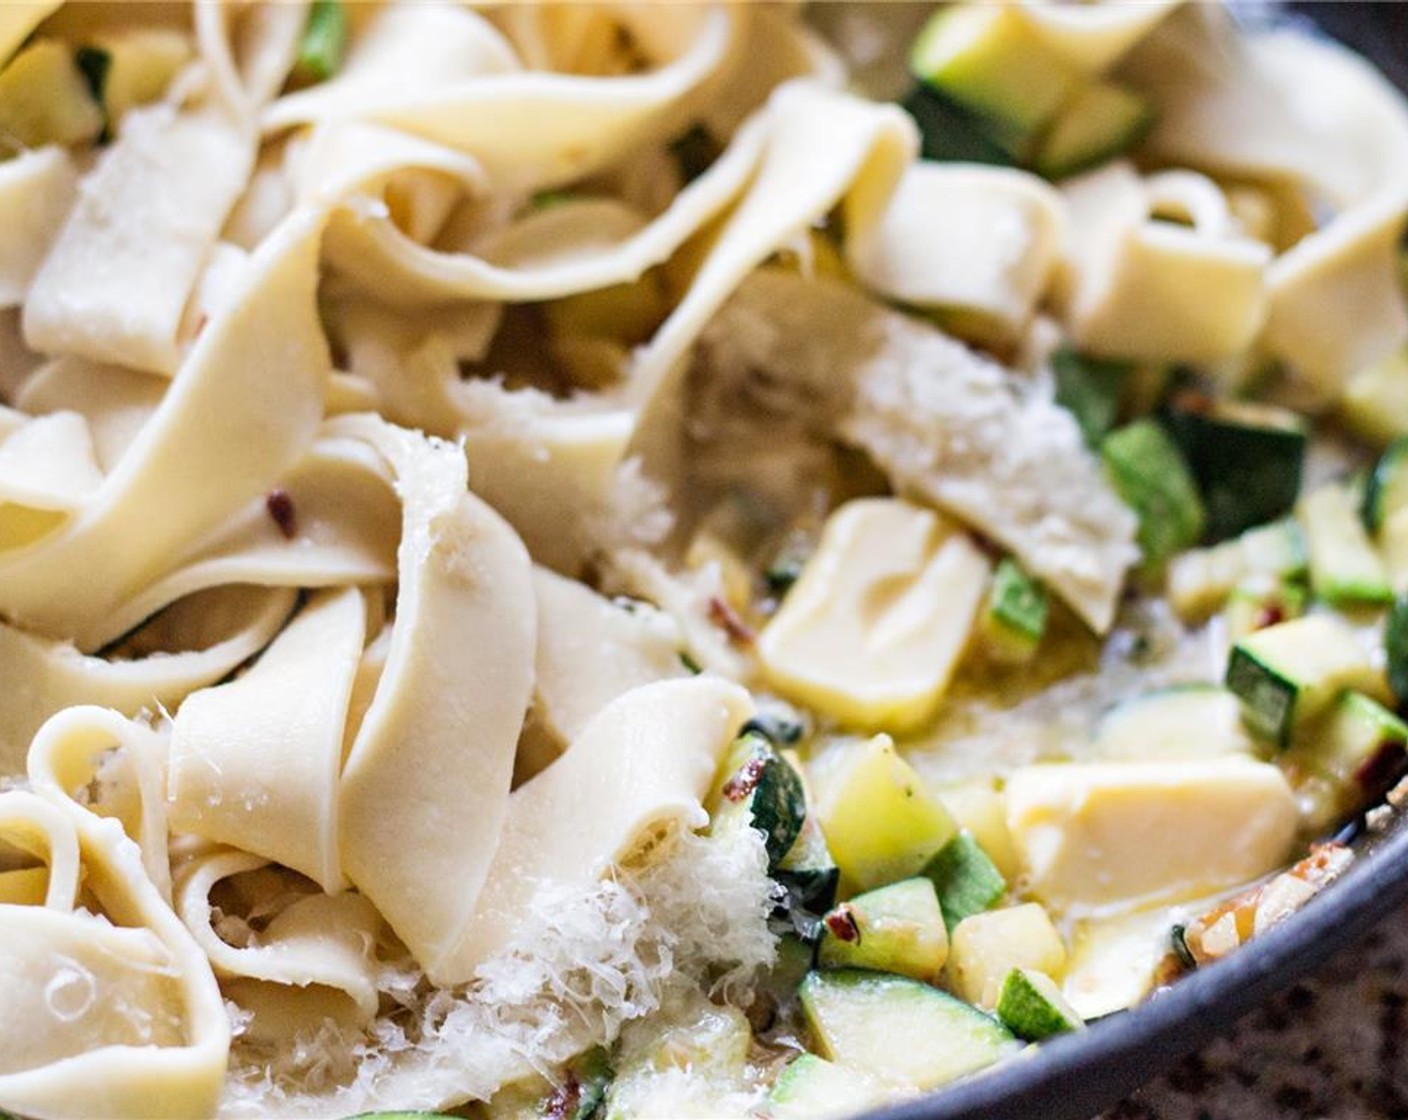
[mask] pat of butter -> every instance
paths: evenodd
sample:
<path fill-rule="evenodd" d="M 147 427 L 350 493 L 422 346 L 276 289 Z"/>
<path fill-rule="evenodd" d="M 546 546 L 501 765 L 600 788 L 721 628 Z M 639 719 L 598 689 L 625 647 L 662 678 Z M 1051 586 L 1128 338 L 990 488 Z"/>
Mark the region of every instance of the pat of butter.
<path fill-rule="evenodd" d="M 922 722 L 935 710 L 965 645 L 989 576 L 989 560 L 956 524 L 934 512 L 895 498 L 854 500 L 840 507 L 828 518 L 818 549 L 757 643 L 764 674 L 778 691 L 850 725 L 870 729 L 904 730 Z"/>
<path fill-rule="evenodd" d="M 1244 758 L 1225 757 L 1160 763 L 1062 764 L 1035 765 L 1014 772 L 1006 788 L 1008 823 L 1035 896 L 1053 907 L 1090 909 L 1121 903 L 1171 901 L 1207 894 L 1252 880 L 1281 866 L 1291 854 L 1297 828 L 1295 797 L 1278 767 Z"/>

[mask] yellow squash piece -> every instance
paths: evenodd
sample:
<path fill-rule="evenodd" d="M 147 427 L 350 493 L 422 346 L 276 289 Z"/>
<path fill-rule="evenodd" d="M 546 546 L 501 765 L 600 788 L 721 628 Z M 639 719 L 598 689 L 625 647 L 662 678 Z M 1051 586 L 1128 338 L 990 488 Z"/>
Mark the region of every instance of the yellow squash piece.
<path fill-rule="evenodd" d="M 879 735 L 863 744 L 858 744 L 823 775 L 817 775 L 817 816 L 832 856 L 848 884 L 857 889 L 866 890 L 916 875 L 958 829 L 942 806 L 928 794 L 921 778 L 896 751 L 888 735 Z"/>
<path fill-rule="evenodd" d="M 872 730 L 905 730 L 923 722 L 936 708 L 967 641 L 989 574 L 990 562 L 964 532 L 937 513 L 895 498 L 859 499 L 843 505 L 828 519 L 818 548 L 759 641 L 758 652 L 766 677 L 780 692 L 849 725 Z"/>
<path fill-rule="evenodd" d="M 989 911 L 967 917 L 953 929 L 947 968 L 950 985 L 961 998 L 987 1009 L 996 1005 L 1004 980 L 1012 968 L 1028 968 L 1058 980 L 1065 972 L 1066 949 L 1046 910 L 1039 904 L 1029 903 L 1005 909 Z"/>
<path fill-rule="evenodd" d="M 94 140 L 103 128 L 103 114 L 93 98 L 69 48 L 61 42 L 46 39 L 38 41 L 19 53 L 0 73 L 0 156 L 14 155 L 19 151 L 51 144 L 69 145 Z"/>

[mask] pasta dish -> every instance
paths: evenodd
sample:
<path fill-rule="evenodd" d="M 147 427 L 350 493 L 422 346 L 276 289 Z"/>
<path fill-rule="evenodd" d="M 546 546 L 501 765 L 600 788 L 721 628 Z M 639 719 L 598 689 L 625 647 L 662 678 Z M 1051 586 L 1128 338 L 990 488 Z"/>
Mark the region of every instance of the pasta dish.
<path fill-rule="evenodd" d="M 1294 913 L 1354 860 L 1340 828 L 1383 821 L 1408 757 L 1408 517 L 1407 106 L 1357 55 L 1291 27 L 1242 25 L 1209 4 L 537 4 L 9 0 L 0 10 L 0 1112 L 22 1118 L 346 1117 L 384 1112 L 569 1119 L 845 1116 L 936 1088 L 1138 1002 Z"/>

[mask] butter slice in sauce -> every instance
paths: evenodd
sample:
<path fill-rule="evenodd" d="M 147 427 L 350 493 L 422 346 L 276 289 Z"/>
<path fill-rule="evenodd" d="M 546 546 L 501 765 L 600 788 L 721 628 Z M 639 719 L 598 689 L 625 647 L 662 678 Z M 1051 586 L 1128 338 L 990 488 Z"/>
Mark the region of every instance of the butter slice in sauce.
<path fill-rule="evenodd" d="M 882 498 L 849 501 L 828 518 L 819 546 L 757 645 L 766 678 L 778 691 L 848 725 L 873 730 L 902 731 L 922 722 L 936 709 L 965 645 L 990 573 L 990 561 L 957 524 L 932 511 L 898 499 Z"/>

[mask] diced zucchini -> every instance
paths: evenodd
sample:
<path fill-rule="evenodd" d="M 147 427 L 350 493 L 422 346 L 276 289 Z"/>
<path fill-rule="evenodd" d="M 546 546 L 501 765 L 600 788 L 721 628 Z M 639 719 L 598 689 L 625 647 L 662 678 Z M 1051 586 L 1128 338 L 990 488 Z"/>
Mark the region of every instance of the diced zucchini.
<path fill-rule="evenodd" d="M 348 33 L 347 15 L 341 0 L 313 0 L 304 33 L 299 45 L 294 70 L 296 78 L 305 83 L 315 83 L 328 80 L 336 74 L 341 67 L 346 48 Z"/>
<path fill-rule="evenodd" d="M 921 138 L 921 155 L 925 160 L 976 163 L 1003 166 L 1013 165 L 1018 157 L 1008 146 L 1013 140 L 981 115 L 954 101 L 936 89 L 920 83 L 908 94 L 902 104 L 918 126 Z"/>
<path fill-rule="evenodd" d="M 1179 451 L 1160 425 L 1152 420 L 1141 420 L 1111 432 L 1101 443 L 1101 455 L 1109 478 L 1122 499 L 1139 517 L 1138 539 L 1146 566 L 1159 567 L 1174 553 L 1197 542 L 1203 533 L 1204 511 L 1197 487 Z"/>
<path fill-rule="evenodd" d="M 1393 512 L 1388 516 L 1378 533 L 1378 545 L 1392 589 L 1397 593 L 1408 589 L 1408 508 Z"/>
<path fill-rule="evenodd" d="M 1361 509 L 1361 517 L 1370 534 L 1378 535 L 1392 515 L 1408 507 L 1408 438 L 1397 440 L 1386 449 L 1377 461 L 1365 485 Z"/>
<path fill-rule="evenodd" d="M 1121 702 L 1103 714 L 1096 727 L 1094 745 L 1096 753 L 1103 758 L 1145 760 L 1200 758 L 1253 753 L 1253 744 L 1242 724 L 1238 698 L 1226 689 L 1213 684 L 1193 683 L 1164 687 Z"/>
<path fill-rule="evenodd" d="M 779 702 L 773 702 L 765 709 L 761 709 L 741 727 L 740 735 L 755 732 L 764 736 L 774 746 L 780 748 L 793 747 L 806 736 L 806 725 L 794 709 Z M 795 759 L 789 757 L 789 761 L 793 761 L 795 766 Z"/>
<path fill-rule="evenodd" d="M 1345 486 L 1331 483 L 1320 487 L 1302 499 L 1297 508 L 1297 516 L 1304 529 L 1309 555 L 1311 588 L 1318 597 L 1337 606 L 1386 603 L 1393 599 L 1388 573 L 1357 512 L 1355 498 Z"/>
<path fill-rule="evenodd" d="M 1309 596 L 1305 588 L 1299 584 L 1269 577 L 1254 577 L 1238 585 L 1229 596 L 1224 615 L 1226 630 L 1229 641 L 1234 644 L 1258 630 L 1304 616 Z"/>
<path fill-rule="evenodd" d="M 1182 619 L 1196 622 L 1223 605 L 1235 587 L 1250 577 L 1267 577 L 1290 580 L 1301 579 L 1308 570 L 1308 558 L 1303 534 L 1297 522 L 1288 518 L 1247 531 L 1237 538 L 1205 549 L 1190 550 L 1174 558 L 1167 570 L 1167 588 L 1170 601 Z"/>
<path fill-rule="evenodd" d="M 1308 437 L 1305 421 L 1296 413 L 1269 405 L 1240 401 L 1214 400 L 1196 392 L 1176 395 L 1168 415 L 1169 430 L 1200 489 L 1207 515 L 1205 534 L 1215 542 L 1289 513 L 1299 492 Z"/>
<path fill-rule="evenodd" d="M 1278 759 L 1299 794 L 1308 827 L 1317 831 L 1329 828 L 1383 794 L 1407 763 L 1408 725 L 1373 699 L 1354 692 L 1343 692 L 1324 715 L 1301 728 L 1290 747 Z"/>
<path fill-rule="evenodd" d="M 981 1007 L 996 1007 L 1005 978 L 1013 968 L 1030 968 L 1053 977 L 1064 975 L 1067 954 L 1064 944 L 1045 909 L 1035 902 L 973 915 L 958 924 L 951 935 L 948 974 L 952 989 L 962 998 Z"/>
<path fill-rule="evenodd" d="M 1004 797 L 992 779 L 978 779 L 935 787 L 931 790 L 959 827 L 970 832 L 983 851 L 989 856 L 1004 878 L 1010 880 L 1019 874 L 1020 865 L 1007 823 Z"/>
<path fill-rule="evenodd" d="M 1001 560 L 995 569 L 984 606 L 980 613 L 978 629 L 989 657 L 1004 663 L 1024 663 L 1035 654 L 1045 630 L 1048 613 L 1048 603 L 1044 588 L 1026 573 L 1009 557 Z"/>
<path fill-rule="evenodd" d="M 808 1024 L 822 1055 L 834 1061 L 921 1089 L 932 1089 L 992 1064 L 1013 1048 L 1013 1036 L 998 1021 L 940 990 L 907 978 L 862 971 L 839 970 L 811 973 L 802 984 L 799 994 Z"/>
<path fill-rule="evenodd" d="M 1408 594 L 1400 594 L 1395 600 L 1385 620 L 1385 643 L 1387 678 L 1392 692 L 1400 704 L 1408 701 Z"/>
<path fill-rule="evenodd" d="M 1006 788 L 1009 823 L 1023 860 L 1028 896 L 1064 910 L 1179 901 L 1227 889 L 1266 873 L 1284 862 L 1295 839 L 1298 821 L 1294 796 L 1281 771 L 1272 765 L 1235 755 L 1150 762 L 1044 763 L 1024 767 L 1011 773 Z M 951 958 L 959 941 L 955 930 Z"/>
<path fill-rule="evenodd" d="M 786 893 L 781 906 L 800 934 L 813 941 L 821 932 L 820 917 L 835 904 L 839 881 L 839 870 L 831 856 L 821 829 L 814 815 L 807 815 L 796 843 L 770 873 Z"/>
<path fill-rule="evenodd" d="M 35 148 L 50 144 L 68 145 L 91 142 L 99 136 L 104 126 L 103 114 L 69 48 L 57 40 L 41 39 L 18 53 L 0 72 L 0 144 L 5 148 Z"/>
<path fill-rule="evenodd" d="M 1007 883 L 1002 873 L 970 832 L 964 829 L 952 838 L 923 869 L 923 873 L 934 885 L 945 925 L 950 932 L 964 919 L 992 908 L 1006 893 Z"/>
<path fill-rule="evenodd" d="M 1304 578 L 1308 572 L 1308 552 L 1303 533 L 1295 519 L 1288 518 L 1246 531 L 1238 539 L 1245 561 L 1244 575 L 1261 574 L 1295 580 Z"/>
<path fill-rule="evenodd" d="M 917 78 L 939 89 L 953 99 L 997 122 L 1004 131 L 1019 137 L 1030 136 L 1054 116 L 1082 79 L 1074 66 L 1045 43 L 1029 25 L 1019 7 L 1004 5 L 954 5 L 941 9 L 927 23 L 915 41 L 910 56 L 910 69 Z"/>
<path fill-rule="evenodd" d="M 1408 344 L 1398 348 L 1380 360 L 1351 376 L 1340 399 L 1340 417 L 1348 428 L 1364 440 L 1377 446 L 1386 446 L 1399 437 L 1408 435 Z"/>
<path fill-rule="evenodd" d="M 1066 1000 L 1053 980 L 1043 973 L 1023 968 L 1014 968 L 1007 976 L 1000 991 L 996 1011 L 999 1020 L 1016 1036 L 1030 1042 L 1038 1042 L 1055 1035 L 1084 1029 L 1084 1020 Z"/>
<path fill-rule="evenodd" d="M 819 786 L 816 812 L 828 847 L 845 880 L 858 889 L 868 889 L 914 876 L 956 832 L 956 826 L 940 804 L 929 795 L 921 778 L 896 751 L 890 737 L 883 734 L 848 748 L 849 754 Z"/>
<path fill-rule="evenodd" d="M 769 1095 L 767 1114 L 773 1120 L 835 1120 L 856 1115 L 885 1102 L 890 1095 L 883 1086 L 861 1071 L 830 1062 L 813 1054 L 804 1053 L 792 1061 L 779 1076 Z"/>
<path fill-rule="evenodd" d="M 896 498 L 866 498 L 846 502 L 828 517 L 819 546 L 807 561 L 800 578 L 756 641 L 762 672 L 781 694 L 809 705 L 844 724 L 868 729 L 907 730 L 925 721 L 939 704 L 966 644 L 987 585 L 991 563 L 959 525 L 932 511 Z"/>
<path fill-rule="evenodd" d="M 804 978 L 815 966 L 815 943 L 790 933 L 783 933 L 778 937 L 776 958 L 772 966 L 759 974 L 755 985 L 758 992 L 771 998 L 775 1007 L 789 1006 L 795 1002 L 799 985 Z"/>
<path fill-rule="evenodd" d="M 1224 683 L 1242 700 L 1244 718 L 1253 732 L 1280 746 L 1288 746 L 1294 729 L 1328 708 L 1340 690 L 1356 689 L 1377 697 L 1385 697 L 1384 679 L 1347 625 L 1333 616 L 1317 614 L 1264 628 L 1239 641 L 1232 650 Z"/>
<path fill-rule="evenodd" d="M 1156 119 L 1154 108 L 1148 100 L 1136 92 L 1111 82 L 1097 81 L 1078 90 L 1061 109 L 1039 144 L 1034 163 L 1035 169 L 1046 178 L 1056 180 L 1088 170 L 1106 162 L 1137 144 L 1149 131 Z"/>
<path fill-rule="evenodd" d="M 1088 445 L 1097 446 L 1115 424 L 1119 410 L 1121 394 L 1133 368 L 1130 362 L 1086 356 L 1069 347 L 1063 347 L 1052 354 L 1051 365 L 1054 376 L 1056 401 L 1072 413 Z"/>
<path fill-rule="evenodd" d="M 938 980 L 948 956 L 948 936 L 932 881 L 921 876 L 857 895 L 828 913 L 817 953 L 818 965 L 823 968 L 856 968 L 897 974 L 932 983 Z"/>
<path fill-rule="evenodd" d="M 765 835 L 770 867 L 775 867 L 796 843 L 807 815 L 805 797 L 800 776 L 763 735 L 750 731 L 736 739 L 726 755 L 710 801 L 714 828 L 729 827 L 731 821 L 740 820 Z"/>

